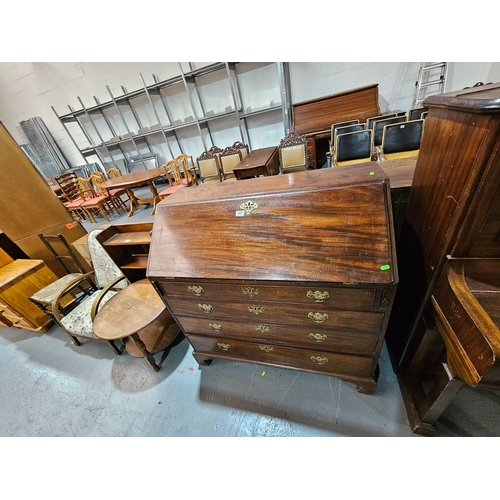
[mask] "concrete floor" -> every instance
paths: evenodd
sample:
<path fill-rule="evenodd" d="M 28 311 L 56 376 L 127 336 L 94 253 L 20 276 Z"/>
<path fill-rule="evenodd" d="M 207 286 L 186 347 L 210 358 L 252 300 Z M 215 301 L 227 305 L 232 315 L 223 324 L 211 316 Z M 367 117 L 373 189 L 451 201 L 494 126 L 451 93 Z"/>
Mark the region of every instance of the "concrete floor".
<path fill-rule="evenodd" d="M 44 335 L 21 329 L 0 327 L 0 436 L 58 436 L 227 437 L 413 437 L 432 440 L 411 434 L 396 377 L 392 370 L 385 345 L 380 358 L 380 375 L 377 389 L 374 395 L 359 394 L 353 385 L 331 377 L 232 361 L 216 360 L 209 366 L 200 367 L 192 356 L 190 344 L 185 339 L 171 351 L 159 372 L 154 372 L 146 360 L 131 357 L 125 352 L 117 357 L 105 343 L 86 341 L 79 347 L 74 345 L 57 324 Z M 491 391 L 464 389 L 439 420 L 437 436 L 500 436 L 500 395 Z M 124 215 L 113 218 L 112 223 L 152 220 L 151 207 L 140 206 L 132 219 Z M 84 223 L 89 231 L 106 221 L 95 224 Z"/>

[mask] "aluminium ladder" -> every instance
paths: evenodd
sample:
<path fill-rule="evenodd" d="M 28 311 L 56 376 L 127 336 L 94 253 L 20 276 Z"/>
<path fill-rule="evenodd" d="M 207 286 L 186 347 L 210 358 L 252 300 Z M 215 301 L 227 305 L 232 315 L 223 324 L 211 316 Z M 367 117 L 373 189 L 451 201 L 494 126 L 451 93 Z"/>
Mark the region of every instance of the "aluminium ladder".
<path fill-rule="evenodd" d="M 421 106 L 424 99 L 430 95 L 426 92 L 422 95 L 422 89 L 426 89 L 433 86 L 437 87 L 437 91 L 433 93 L 439 94 L 444 92 L 446 78 L 447 76 L 447 62 L 438 62 L 434 63 L 420 63 L 418 79 L 415 83 L 415 90 L 412 108 Z"/>

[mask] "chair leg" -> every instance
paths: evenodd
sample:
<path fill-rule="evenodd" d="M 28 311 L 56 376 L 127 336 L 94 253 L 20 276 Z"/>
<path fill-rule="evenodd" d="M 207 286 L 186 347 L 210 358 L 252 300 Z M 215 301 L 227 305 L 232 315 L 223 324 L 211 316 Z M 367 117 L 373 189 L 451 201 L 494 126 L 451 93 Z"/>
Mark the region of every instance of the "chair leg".
<path fill-rule="evenodd" d="M 114 353 L 118 355 L 121 355 L 125 347 L 125 343 L 123 342 L 122 341 L 122 345 L 119 349 L 119 346 L 118 348 L 114 341 L 107 341 Z"/>

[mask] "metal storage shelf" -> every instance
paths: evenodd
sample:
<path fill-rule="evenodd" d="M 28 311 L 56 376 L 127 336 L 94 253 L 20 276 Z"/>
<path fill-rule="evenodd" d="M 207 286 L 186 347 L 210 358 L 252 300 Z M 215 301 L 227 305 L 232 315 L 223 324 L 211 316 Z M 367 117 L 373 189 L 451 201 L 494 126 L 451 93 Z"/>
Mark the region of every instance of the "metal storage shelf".
<path fill-rule="evenodd" d="M 179 150 L 183 152 L 181 144 L 175 132 L 181 129 L 194 126 L 198 128 L 198 134 L 205 149 L 209 148 L 205 142 L 204 135 L 208 135 L 213 144 L 209 123 L 234 116 L 240 130 L 241 140 L 249 145 L 249 140 L 246 122 L 247 118 L 281 110 L 283 115 L 284 135 L 290 130 L 289 88 L 287 63 L 266 63 L 277 65 L 277 75 L 276 88 L 279 86 L 282 103 L 246 112 L 243 112 L 238 79 L 237 68 L 238 63 L 230 62 L 219 62 L 188 72 L 184 72 L 179 62 L 180 75 L 158 82 L 153 74 L 154 84 L 145 85 L 143 77 L 139 74 L 143 88 L 125 93 L 115 97 L 107 86 L 111 99 L 101 104 L 95 96 L 96 105 L 85 107 L 80 97 L 81 109 L 75 110 L 68 106 L 71 112 L 59 116 L 54 108 L 52 109 L 68 133 L 75 146 L 88 164 L 87 157 L 95 155 L 104 163 L 103 153 L 107 153 L 115 164 L 111 150 L 115 151 L 118 147 L 125 156 L 121 146 L 130 142 L 141 158 L 142 156 L 136 141 L 143 143 L 152 151 L 147 138 L 156 134 L 162 134 L 165 143 L 173 159 L 174 155 L 166 135 L 176 140 Z M 231 110 L 206 116 L 196 79 L 212 72 L 226 70 L 231 92 L 228 96 L 228 103 Z M 187 121 L 172 120 L 161 90 L 174 85 L 182 85 L 191 107 L 192 115 Z M 147 130 L 148 126 L 142 125 L 130 101 L 142 97 L 148 97 L 149 109 L 153 111 L 158 123 L 149 125 L 155 129 Z M 112 108 L 116 110 L 127 132 L 123 134 L 117 133 L 104 111 Z M 80 147 L 66 125 L 76 122 L 89 143 L 88 147 Z M 134 117 L 140 134 L 130 130 L 119 106 L 126 104 Z M 94 121 L 96 116 L 100 119 L 104 119 L 113 139 L 104 140 Z M 150 96 L 159 96 L 169 123 L 163 124 Z M 197 116 L 196 108 L 202 109 L 202 116 Z M 98 136 L 99 142 L 95 142 L 91 132 Z M 193 94 L 197 99 L 197 108 L 193 100 Z"/>

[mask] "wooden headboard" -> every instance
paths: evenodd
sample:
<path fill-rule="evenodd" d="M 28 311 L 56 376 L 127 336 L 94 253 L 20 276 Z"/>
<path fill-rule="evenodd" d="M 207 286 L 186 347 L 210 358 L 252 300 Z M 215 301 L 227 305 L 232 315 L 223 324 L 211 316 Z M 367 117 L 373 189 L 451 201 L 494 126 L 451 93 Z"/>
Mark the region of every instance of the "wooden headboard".
<path fill-rule="evenodd" d="M 292 130 L 296 133 L 304 135 L 330 130 L 332 124 L 355 119 L 359 119 L 362 123 L 368 118 L 380 115 L 380 110 L 378 102 L 378 84 L 371 85 L 357 88 L 311 100 L 301 102 L 292 105 Z"/>

